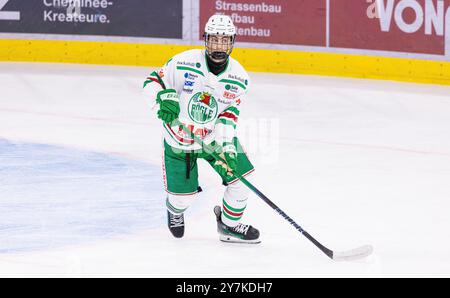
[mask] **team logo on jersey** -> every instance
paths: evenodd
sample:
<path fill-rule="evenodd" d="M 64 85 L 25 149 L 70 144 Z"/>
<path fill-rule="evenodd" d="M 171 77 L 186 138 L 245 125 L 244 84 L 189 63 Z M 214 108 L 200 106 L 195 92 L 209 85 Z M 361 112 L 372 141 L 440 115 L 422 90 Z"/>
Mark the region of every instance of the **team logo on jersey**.
<path fill-rule="evenodd" d="M 198 75 L 186 72 L 184 75 L 184 77 L 187 79 L 194 80 L 199 77 L 198 76 Z"/>
<path fill-rule="evenodd" d="M 190 81 L 186 80 L 184 86 L 189 87 L 193 87 L 193 86 L 195 82 L 194 81 Z"/>
<path fill-rule="evenodd" d="M 210 93 L 206 92 L 198 92 L 192 96 L 189 102 L 188 111 L 190 117 L 193 121 L 197 123 L 204 124 L 209 122 L 216 118 L 218 111 L 218 105 L 216 100 Z"/>
<path fill-rule="evenodd" d="M 190 74 L 186 73 L 185 73 L 184 77 L 186 78 L 184 83 L 183 90 L 184 92 L 189 94 L 193 92 L 193 87 L 195 83 L 195 78 L 193 75 L 191 78 Z"/>
<path fill-rule="evenodd" d="M 196 66 L 196 63 L 185 61 L 177 61 L 177 65 L 189 66 L 194 67 Z"/>
<path fill-rule="evenodd" d="M 244 84 L 247 85 L 248 85 L 248 80 L 238 76 L 236 75 L 230 74 L 229 73 L 228 78 L 233 79 L 239 81 Z"/>
<path fill-rule="evenodd" d="M 227 84 L 225 87 L 226 90 L 230 92 L 237 93 L 238 93 L 239 90 L 237 86 L 233 85 Z"/>
<path fill-rule="evenodd" d="M 198 76 L 194 74 L 191 74 L 186 72 L 184 75 L 185 81 L 183 89 L 184 92 L 190 94 L 193 92 L 193 87 L 195 83 L 195 79 L 199 77 Z"/>
<path fill-rule="evenodd" d="M 232 99 L 236 98 L 236 94 L 226 91 L 224 91 L 223 97 L 227 99 Z"/>

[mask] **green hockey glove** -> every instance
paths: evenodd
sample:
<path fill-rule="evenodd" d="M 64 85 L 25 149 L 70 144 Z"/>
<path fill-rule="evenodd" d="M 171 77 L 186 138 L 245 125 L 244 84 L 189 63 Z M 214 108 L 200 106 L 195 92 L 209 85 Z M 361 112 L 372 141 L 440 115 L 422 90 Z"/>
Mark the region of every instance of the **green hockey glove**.
<path fill-rule="evenodd" d="M 160 91 L 157 95 L 157 99 L 156 100 L 159 105 L 159 109 L 157 113 L 158 118 L 165 122 L 165 123 L 169 123 L 178 118 L 180 111 L 179 98 L 177 92 L 173 89 L 168 89 Z"/>

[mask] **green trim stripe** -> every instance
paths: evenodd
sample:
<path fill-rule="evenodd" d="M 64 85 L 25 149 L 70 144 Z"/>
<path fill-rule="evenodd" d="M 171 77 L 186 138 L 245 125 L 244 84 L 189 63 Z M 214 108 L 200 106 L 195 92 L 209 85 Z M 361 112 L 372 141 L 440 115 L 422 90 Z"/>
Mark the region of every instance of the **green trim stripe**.
<path fill-rule="evenodd" d="M 225 125 L 229 125 L 233 127 L 233 128 L 237 128 L 236 127 L 235 121 L 234 123 L 232 120 L 227 120 L 223 118 L 218 118 L 217 121 L 219 123 L 221 123 Z"/>
<path fill-rule="evenodd" d="M 203 76 L 204 76 L 203 72 L 199 70 L 189 67 L 183 66 L 177 66 L 176 68 L 179 70 L 185 70 L 194 72 Z"/>
<path fill-rule="evenodd" d="M 167 208 L 174 212 L 175 213 L 176 213 L 180 214 L 184 212 L 187 208 L 181 209 L 176 208 L 172 205 L 170 203 L 167 197 L 166 202 L 166 204 Z"/>
<path fill-rule="evenodd" d="M 226 79 L 223 79 L 218 82 L 220 82 L 232 84 L 236 85 L 244 89 L 245 91 L 246 87 L 246 86 L 240 82 L 238 81 Z"/>
<path fill-rule="evenodd" d="M 164 83 L 156 71 L 154 71 L 148 76 L 151 77 L 152 77 L 158 80 L 161 85 L 162 85 L 163 89 L 165 89 L 166 88 Z M 147 84 L 152 83 L 150 82 L 155 82 L 151 80 L 146 80 L 143 85 L 143 88 L 145 88 Z"/>
<path fill-rule="evenodd" d="M 228 214 L 224 211 L 223 214 L 225 217 L 231 220 L 236 221 L 240 220 L 242 216 L 238 217 L 234 217 Z"/>
<path fill-rule="evenodd" d="M 145 88 L 147 84 L 152 83 L 150 82 L 154 82 L 151 80 L 146 80 L 143 85 L 143 88 Z"/>
<path fill-rule="evenodd" d="M 166 87 L 162 79 L 156 71 L 155 71 L 151 74 L 155 73 L 154 74 L 157 78 L 160 83 L 163 87 L 163 89 L 166 89 Z"/>
<path fill-rule="evenodd" d="M 238 108 L 233 106 L 230 107 L 224 110 L 224 112 L 231 112 L 235 114 L 237 116 L 239 116 L 240 112 Z"/>
<path fill-rule="evenodd" d="M 230 121 L 236 124 L 237 124 L 237 119 L 235 119 L 226 115 L 221 115 L 218 118 L 218 119 L 222 119 Z M 236 118 L 238 117 L 236 116 L 235 116 Z"/>
<path fill-rule="evenodd" d="M 243 212 L 246 208 L 246 207 L 239 209 L 230 207 L 226 202 L 224 198 L 223 200 L 223 203 L 226 208 L 234 212 L 238 213 Z"/>
<path fill-rule="evenodd" d="M 230 145 L 235 146 L 233 142 L 230 142 L 227 141 L 223 142 L 222 146 L 224 147 Z"/>
<path fill-rule="evenodd" d="M 244 235 L 238 233 L 234 233 L 231 231 L 227 229 L 223 231 L 225 232 L 224 233 L 228 234 L 229 235 L 237 238 L 244 239 Z"/>
<path fill-rule="evenodd" d="M 163 126 L 167 132 L 175 142 L 177 142 L 179 145 L 184 146 L 189 146 L 192 144 L 186 144 L 182 143 L 177 139 L 175 138 L 171 132 L 166 126 L 163 122 Z"/>

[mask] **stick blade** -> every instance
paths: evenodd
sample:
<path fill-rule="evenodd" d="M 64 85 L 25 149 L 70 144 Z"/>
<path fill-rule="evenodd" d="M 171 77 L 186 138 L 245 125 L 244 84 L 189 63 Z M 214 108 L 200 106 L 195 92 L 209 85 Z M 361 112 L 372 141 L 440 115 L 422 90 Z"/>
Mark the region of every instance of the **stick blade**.
<path fill-rule="evenodd" d="M 333 252 L 333 256 L 332 259 L 336 261 L 351 261 L 361 259 L 366 257 L 370 255 L 373 251 L 373 247 L 370 245 L 365 245 L 351 250 L 340 252 Z"/>

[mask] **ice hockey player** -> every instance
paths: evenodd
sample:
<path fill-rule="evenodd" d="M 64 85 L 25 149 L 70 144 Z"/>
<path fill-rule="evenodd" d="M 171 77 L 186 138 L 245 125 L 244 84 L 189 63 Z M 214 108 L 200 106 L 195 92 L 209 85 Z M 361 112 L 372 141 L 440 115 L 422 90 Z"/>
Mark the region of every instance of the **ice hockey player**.
<path fill-rule="evenodd" d="M 189 50 L 176 55 L 171 59 L 158 71 L 152 72 L 145 82 L 143 91 L 146 98 L 152 106 L 157 103 L 159 107 L 157 114 L 162 121 L 164 137 L 163 160 L 164 183 L 167 194 L 166 202 L 169 228 L 174 237 L 183 238 L 185 225 L 184 213 L 195 199 L 199 189 L 197 160 L 201 158 L 206 160 L 221 177 L 226 188 L 222 200 L 222 209 L 219 205 L 214 208 L 220 240 L 227 242 L 250 243 L 259 243 L 259 231 L 254 227 L 241 223 L 240 220 L 246 208 L 249 191 L 243 183 L 235 177 L 234 172 L 247 177 L 253 170 L 253 166 L 244 152 L 236 135 L 235 130 L 240 112 L 239 105 L 243 101 L 250 86 L 248 74 L 238 62 L 230 57 L 236 37 L 236 29 L 230 17 L 225 15 L 212 15 L 206 24 L 204 33 L 205 49 Z M 193 139 L 193 133 L 216 151 L 226 163 L 215 160 L 211 153 Z M 181 125 L 190 130 L 185 131 Z"/>

